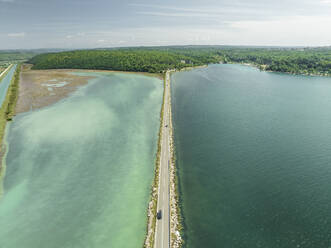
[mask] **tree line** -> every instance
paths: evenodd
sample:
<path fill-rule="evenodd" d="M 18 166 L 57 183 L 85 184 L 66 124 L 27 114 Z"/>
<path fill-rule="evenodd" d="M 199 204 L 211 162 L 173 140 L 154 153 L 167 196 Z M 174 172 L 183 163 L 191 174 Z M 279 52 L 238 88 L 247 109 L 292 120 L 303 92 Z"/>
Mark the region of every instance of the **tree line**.
<path fill-rule="evenodd" d="M 245 47 L 215 46 L 173 46 L 169 47 L 147 47 L 106 49 L 82 50 L 41 54 L 34 57 L 29 62 L 34 64 L 33 69 L 95 69 L 159 73 L 169 69 L 181 69 L 186 67 L 197 66 L 214 63 L 248 63 L 253 64 L 264 70 L 302 74 L 312 74 L 331 75 L 331 47 L 317 48 L 305 48 Z"/>
<path fill-rule="evenodd" d="M 211 63 L 216 63 L 215 55 L 205 56 L 202 58 L 194 54 L 190 54 L 180 53 L 173 51 L 146 49 L 122 49 L 114 50 L 83 50 L 66 52 L 42 54 L 36 56 L 30 60 L 30 63 L 34 64 L 32 69 L 93 69 L 106 70 L 129 71 L 143 72 L 158 73 L 163 72 L 169 69 L 181 69 L 185 67 L 196 66 Z"/>

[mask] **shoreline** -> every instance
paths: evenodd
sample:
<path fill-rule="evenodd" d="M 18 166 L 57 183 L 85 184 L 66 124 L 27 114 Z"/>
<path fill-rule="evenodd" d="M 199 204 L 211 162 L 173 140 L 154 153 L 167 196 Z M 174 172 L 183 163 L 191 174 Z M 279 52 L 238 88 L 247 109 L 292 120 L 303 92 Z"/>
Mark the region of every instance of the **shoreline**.
<path fill-rule="evenodd" d="M 163 80 L 163 74 L 159 73 L 153 73 L 143 72 L 125 71 L 107 70 L 100 70 L 82 69 L 72 69 L 78 71 L 89 72 L 97 72 L 114 73 L 132 74 L 136 74 L 144 76 L 152 77 L 156 77 L 160 79 L 161 80 Z"/>
<path fill-rule="evenodd" d="M 147 220 L 146 235 L 143 246 L 145 248 L 150 248 L 154 247 L 155 236 L 156 222 L 157 207 L 158 195 L 159 182 L 160 174 L 160 168 L 161 146 L 161 140 L 162 132 L 163 118 L 165 101 L 165 97 L 166 77 L 164 73 L 163 83 L 164 87 L 164 88 L 162 100 L 162 104 L 160 114 L 160 124 L 158 138 L 158 144 L 155 163 L 154 173 L 154 177 L 153 182 L 151 186 L 151 194 L 147 210 Z"/>
<path fill-rule="evenodd" d="M 78 89 L 79 87 L 87 84 L 89 79 L 91 79 L 94 77 L 71 75 L 69 71 L 46 70 L 40 71 L 35 70 L 31 70 L 31 65 L 27 64 L 23 64 L 20 79 L 20 89 L 18 95 L 18 102 L 16 108 L 16 113 L 18 114 L 27 112 L 43 108 L 54 104 L 67 97 Z"/>
<path fill-rule="evenodd" d="M 76 75 L 73 73 L 119 73 L 132 74 L 159 78 L 163 79 L 160 74 L 155 74 L 139 72 L 112 71 L 106 70 L 96 70 L 74 69 L 61 69 L 39 70 L 31 70 L 31 64 L 24 64 L 23 66 L 20 83 L 21 88 L 19 94 L 18 104 L 16 112 L 18 113 L 22 113 L 41 108 L 51 105 L 67 97 L 79 87 L 87 84 L 90 79 L 94 78 L 94 75 L 88 76 Z M 64 83 L 64 85 L 57 85 L 60 83 Z"/>
<path fill-rule="evenodd" d="M 21 69 L 21 64 L 17 65 L 17 66 L 9 85 L 6 95 L 5 99 L 0 110 L 0 165 L 0 180 L 2 180 L 3 168 L 3 160 L 5 153 L 6 155 L 6 150 L 7 150 L 3 141 L 6 136 L 6 128 L 9 121 L 12 121 L 13 116 L 15 115 L 15 111 L 19 92 L 20 73 Z"/>
<path fill-rule="evenodd" d="M 179 248 L 183 245 L 183 240 L 181 235 L 182 227 L 179 203 L 177 172 L 174 152 L 175 148 L 174 143 L 174 136 L 172 119 L 171 100 L 171 90 L 167 100 L 170 106 L 169 111 L 169 147 L 170 152 L 169 175 L 169 238 L 171 248 Z M 158 148 L 156 157 L 156 161 L 154 179 L 152 186 L 151 195 L 151 199 L 148 205 L 147 222 L 147 226 L 146 237 L 144 243 L 144 248 L 150 248 L 155 247 L 156 223 L 156 216 L 158 203 L 159 193 L 160 195 L 159 188 L 160 184 L 161 160 L 160 162 L 161 154 L 162 130 L 164 119 L 164 112 L 166 100 L 165 98 L 166 92 L 166 84 L 172 85 L 170 83 L 170 72 L 173 71 L 168 71 L 164 77 L 164 87 L 163 100 L 161 110 L 160 127 L 159 131 Z M 167 73 L 169 73 L 169 82 L 167 79 Z"/>
<path fill-rule="evenodd" d="M 194 69 L 197 69 L 206 68 L 210 65 L 208 64 L 203 65 L 195 66 L 185 67 L 179 70 L 174 70 L 174 72 L 175 72 L 190 71 Z"/>
<path fill-rule="evenodd" d="M 92 69 L 86 69 L 80 68 L 82 69 L 30 69 L 32 71 L 38 71 L 42 72 L 45 71 L 62 72 L 66 73 L 83 72 L 89 72 L 93 73 L 95 72 L 114 73 L 134 74 L 135 74 L 152 77 L 156 77 L 162 80 L 163 80 L 163 73 L 151 73 L 147 72 L 131 71 L 124 71 L 110 70 Z M 30 66 L 30 68 L 32 67 L 32 64 L 24 64 Z"/>
<path fill-rule="evenodd" d="M 292 75 L 297 76 L 304 76 L 321 77 L 331 77 L 331 74 L 324 73 L 300 73 L 288 72 L 269 70 L 265 69 L 267 65 L 262 64 L 258 64 L 241 62 L 235 62 L 221 63 L 221 62 L 218 64 L 235 64 L 248 66 L 253 67 L 259 70 L 264 72 L 268 72 L 284 74 Z"/>
<path fill-rule="evenodd" d="M 331 77 L 331 74 L 325 73 L 300 73 L 286 72 L 270 70 L 265 69 L 267 65 L 263 64 L 259 64 L 243 62 L 226 62 L 228 63 L 219 62 L 214 64 L 232 64 L 243 65 L 253 67 L 261 71 L 268 72 L 276 73 L 293 75 L 298 76 L 303 76 L 322 77 Z M 179 72 L 184 71 L 189 71 L 194 69 L 205 68 L 213 64 L 205 64 L 205 65 L 189 67 L 186 67 L 179 70 L 174 70 Z"/>
<path fill-rule="evenodd" d="M 7 129 L 9 128 L 10 123 L 7 123 L 5 129 L 4 135 L 2 141 L 1 140 L 0 163 L 0 200 L 2 197 L 4 192 L 3 189 L 3 180 L 5 176 L 6 172 L 6 157 L 8 153 L 8 148 L 7 137 L 8 133 Z"/>
<path fill-rule="evenodd" d="M 170 108 L 170 120 L 169 124 L 170 136 L 170 155 L 171 159 L 170 164 L 170 194 L 170 248 L 180 248 L 183 244 L 183 240 L 181 232 L 183 228 L 181 215 L 181 211 L 179 205 L 178 177 L 175 156 L 174 132 L 173 125 L 172 116 L 171 89 L 170 92 L 169 98 Z M 170 73 L 169 81 L 169 85 L 171 85 L 170 80 L 171 82 L 171 75 Z"/>

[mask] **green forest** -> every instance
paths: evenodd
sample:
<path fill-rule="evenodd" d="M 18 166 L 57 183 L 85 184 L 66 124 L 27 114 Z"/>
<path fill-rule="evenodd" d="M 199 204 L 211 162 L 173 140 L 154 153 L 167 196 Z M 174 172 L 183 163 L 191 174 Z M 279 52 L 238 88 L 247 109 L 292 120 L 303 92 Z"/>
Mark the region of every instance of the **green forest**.
<path fill-rule="evenodd" d="M 273 48 L 265 49 L 267 48 L 251 49 L 229 49 L 217 52 L 223 58 L 223 62 L 236 63 L 250 63 L 255 65 L 264 70 L 270 71 L 294 73 L 295 74 L 304 74 L 327 75 L 331 75 L 331 50 L 330 46 L 325 48 L 302 48 L 280 49 Z"/>
<path fill-rule="evenodd" d="M 169 69 L 181 69 L 190 66 L 194 66 L 212 63 L 217 63 L 216 55 L 212 54 L 208 55 L 204 53 L 202 57 L 200 53 L 188 53 L 178 52 L 171 50 L 169 51 L 161 49 L 114 49 L 109 50 L 83 50 L 67 52 L 43 54 L 37 56 L 30 60 L 30 63 L 34 64 L 33 69 L 58 69 L 62 68 L 79 69 L 95 69 L 106 70 L 131 71 L 157 73 L 165 71 Z"/>
<path fill-rule="evenodd" d="M 170 47 L 148 47 L 128 48 L 106 49 L 84 50 L 70 51 L 55 53 L 48 53 L 35 56 L 30 61 L 33 65 L 32 69 L 94 69 L 159 73 L 171 69 L 181 69 L 187 67 L 197 66 L 215 63 L 248 63 L 257 66 L 263 70 L 301 74 L 331 75 L 331 47 L 317 48 L 299 48 L 253 47 L 208 46 L 172 46 Z"/>

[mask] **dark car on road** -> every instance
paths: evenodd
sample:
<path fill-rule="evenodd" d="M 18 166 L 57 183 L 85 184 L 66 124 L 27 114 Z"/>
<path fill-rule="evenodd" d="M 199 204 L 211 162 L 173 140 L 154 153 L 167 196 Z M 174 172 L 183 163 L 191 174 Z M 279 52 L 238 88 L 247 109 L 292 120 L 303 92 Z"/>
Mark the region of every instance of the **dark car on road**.
<path fill-rule="evenodd" d="M 162 217 L 162 212 L 160 209 L 157 213 L 157 218 L 159 221 Z"/>

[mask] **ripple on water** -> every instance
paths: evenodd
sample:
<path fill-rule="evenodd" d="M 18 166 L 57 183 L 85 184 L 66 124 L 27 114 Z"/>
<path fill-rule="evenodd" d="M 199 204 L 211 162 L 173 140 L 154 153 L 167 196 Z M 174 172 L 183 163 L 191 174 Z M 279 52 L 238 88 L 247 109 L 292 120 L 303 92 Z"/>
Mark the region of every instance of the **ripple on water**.
<path fill-rule="evenodd" d="M 15 119 L 11 126 L 8 134 L 9 150 L 7 158 L 7 172 L 4 181 L 4 196 L 0 203 L 0 221 L 1 225 L 0 240 L 0 247 L 11 248 L 22 247 L 26 248 L 91 247 L 140 247 L 144 239 L 146 227 L 146 212 L 153 172 L 159 124 L 159 119 L 162 97 L 162 83 L 159 79 L 133 75 L 111 74 L 101 74 L 95 79 L 91 80 L 87 86 L 80 89 L 70 97 L 49 107 L 19 115 Z"/>
<path fill-rule="evenodd" d="M 247 66 L 235 65 L 214 65 L 204 69 L 176 73 L 173 77 L 173 107 L 177 161 L 178 165 L 182 207 L 185 223 L 185 237 L 187 247 L 226 247 L 243 248 L 252 247 L 275 248 L 290 248 L 297 247 L 312 248 L 331 247 L 331 190 L 330 186 L 331 174 L 331 114 L 331 78 L 295 76 L 263 72 Z"/>

